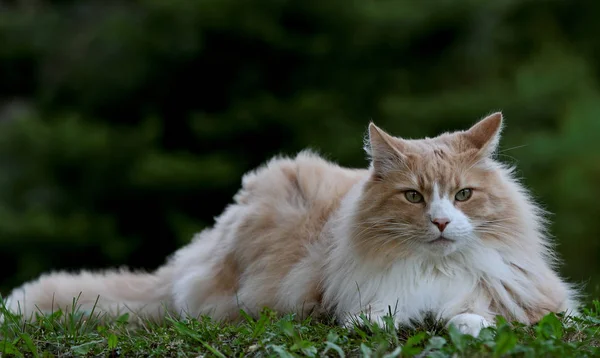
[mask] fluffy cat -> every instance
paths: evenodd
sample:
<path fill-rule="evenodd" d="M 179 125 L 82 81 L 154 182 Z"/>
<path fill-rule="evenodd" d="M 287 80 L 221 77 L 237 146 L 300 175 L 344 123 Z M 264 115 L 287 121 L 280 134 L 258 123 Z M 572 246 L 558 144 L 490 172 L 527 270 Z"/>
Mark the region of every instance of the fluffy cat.
<path fill-rule="evenodd" d="M 113 315 L 129 311 L 142 318 L 160 320 L 167 312 L 174 315 L 208 315 L 218 320 L 236 320 L 241 309 L 255 316 L 265 306 L 283 313 L 314 314 L 332 313 L 341 324 L 351 325 L 355 316 L 364 312 L 373 322 L 383 324 L 382 316 L 392 313 L 397 324 L 410 324 L 431 314 L 469 334 L 477 336 L 482 327 L 493 324 L 496 315 L 531 325 L 550 312 L 577 313 L 576 291 L 559 277 L 554 269 L 556 259 L 546 235 L 543 214 L 513 175 L 513 170 L 494 159 L 502 125 L 502 114 L 496 113 L 481 120 L 469 129 L 418 140 L 411 140 L 392 137 L 371 123 L 366 148 L 372 162 L 368 169 L 346 169 L 304 150 L 294 158 L 275 158 L 243 177 L 241 189 L 213 226 L 196 235 L 191 243 L 177 251 L 163 267 L 152 273 L 121 271 L 67 273 L 61 272 L 47 274 L 14 290 L 7 301 L 7 307 L 28 317 L 38 310 L 43 312 L 68 308 L 76 297 L 84 311 L 92 308 Z"/>

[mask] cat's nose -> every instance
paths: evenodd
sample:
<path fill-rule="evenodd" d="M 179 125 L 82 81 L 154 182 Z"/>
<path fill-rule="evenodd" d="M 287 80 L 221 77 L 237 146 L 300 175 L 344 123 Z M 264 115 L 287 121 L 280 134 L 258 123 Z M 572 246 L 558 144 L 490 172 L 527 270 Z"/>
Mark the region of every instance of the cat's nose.
<path fill-rule="evenodd" d="M 433 224 L 437 226 L 440 232 L 443 232 L 447 226 L 450 222 L 451 221 L 447 218 L 436 218 L 432 220 L 431 220 Z"/>

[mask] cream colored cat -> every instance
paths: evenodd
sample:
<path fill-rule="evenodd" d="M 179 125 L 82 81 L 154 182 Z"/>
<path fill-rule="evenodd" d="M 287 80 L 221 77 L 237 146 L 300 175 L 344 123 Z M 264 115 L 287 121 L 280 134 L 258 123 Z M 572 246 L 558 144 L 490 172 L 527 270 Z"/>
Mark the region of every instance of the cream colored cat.
<path fill-rule="evenodd" d="M 482 327 L 494 324 L 495 314 L 529 325 L 551 311 L 576 313 L 576 292 L 553 271 L 556 260 L 546 236 L 542 213 L 514 177 L 511 169 L 494 159 L 502 123 L 501 113 L 494 113 L 467 130 L 419 140 L 395 139 L 371 123 L 366 148 L 372 159 L 368 170 L 342 168 L 306 151 L 293 158 L 275 158 L 262 167 L 244 176 L 241 190 L 212 227 L 196 235 L 191 243 L 177 251 L 164 266 L 153 273 L 136 273 L 125 271 L 66 273 L 50 273 L 13 291 L 7 301 L 10 310 L 23 312 L 28 317 L 39 309 L 44 312 L 59 308 L 68 308 L 76 296 L 83 309 L 90 310 L 99 296 L 96 309 L 113 315 L 129 311 L 142 318 L 161 319 L 167 310 L 174 315 L 207 315 L 220 320 L 236 320 L 241 309 L 255 316 L 265 306 L 283 313 L 313 314 L 332 313 L 343 324 L 350 324 L 357 314 L 366 313 L 373 322 L 382 323 L 382 317 L 391 312 L 397 323 L 408 324 L 431 313 L 468 334 L 477 335 Z"/>

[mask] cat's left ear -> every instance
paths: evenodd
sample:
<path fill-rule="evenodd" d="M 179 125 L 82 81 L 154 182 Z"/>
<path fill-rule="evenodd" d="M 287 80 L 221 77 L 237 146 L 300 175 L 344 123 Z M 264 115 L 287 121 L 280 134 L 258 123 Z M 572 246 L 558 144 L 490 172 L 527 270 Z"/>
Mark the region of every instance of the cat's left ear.
<path fill-rule="evenodd" d="M 483 156 L 490 156 L 497 150 L 499 143 L 502 129 L 503 117 L 501 112 L 496 112 L 484 118 L 474 125 L 468 130 L 464 132 L 464 136 Z"/>

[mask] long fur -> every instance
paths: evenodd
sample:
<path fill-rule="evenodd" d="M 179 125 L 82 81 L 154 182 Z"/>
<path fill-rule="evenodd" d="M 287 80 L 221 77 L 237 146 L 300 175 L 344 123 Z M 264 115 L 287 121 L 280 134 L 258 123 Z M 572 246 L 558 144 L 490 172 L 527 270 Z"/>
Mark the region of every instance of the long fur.
<path fill-rule="evenodd" d="M 14 290 L 7 301 L 7 308 L 31 318 L 33 313 L 69 308 L 78 295 L 80 308 L 90 311 L 95 303 L 97 311 L 114 315 L 130 311 L 138 317 L 159 320 L 168 312 L 174 315 L 208 315 L 219 320 L 237 320 L 240 309 L 256 316 L 263 307 L 299 315 L 333 313 L 342 324 L 348 324 L 356 314 L 366 313 L 375 323 L 391 311 L 397 324 L 409 324 L 431 314 L 457 325 L 465 332 L 476 335 L 480 327 L 492 324 L 497 314 L 526 324 L 535 323 L 548 312 L 577 313 L 576 291 L 555 272 L 556 257 L 545 232 L 543 213 L 515 178 L 512 170 L 494 159 L 502 123 L 502 116 L 498 112 L 481 121 L 468 130 L 417 140 L 396 139 L 371 124 L 367 147 L 372 162 L 368 169 L 345 169 L 306 150 L 293 158 L 278 157 L 244 176 L 241 190 L 213 226 L 196 235 L 192 241 L 169 258 L 165 266 L 152 273 L 120 271 L 68 273 L 60 272 L 45 275 Z M 453 197 L 463 187 L 474 187 L 472 197 L 462 203 Z M 420 204 L 407 201 L 405 192 L 415 189 L 425 198 Z M 442 234 L 433 222 L 442 217 L 450 222 Z"/>

